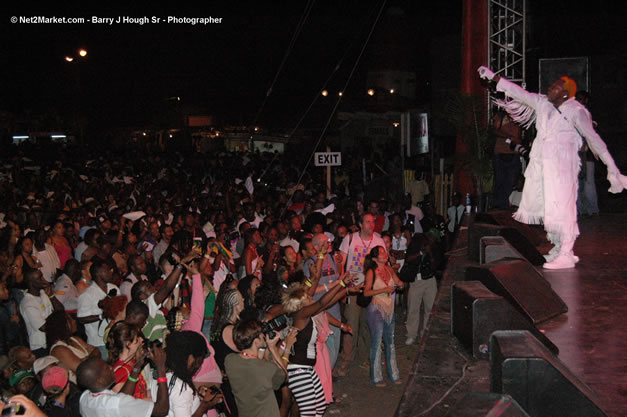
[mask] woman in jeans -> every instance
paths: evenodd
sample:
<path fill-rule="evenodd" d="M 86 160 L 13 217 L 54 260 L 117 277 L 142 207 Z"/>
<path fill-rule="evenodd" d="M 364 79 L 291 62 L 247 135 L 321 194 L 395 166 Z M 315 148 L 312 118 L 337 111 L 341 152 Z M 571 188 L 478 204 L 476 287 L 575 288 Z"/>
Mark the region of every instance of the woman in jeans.
<path fill-rule="evenodd" d="M 381 341 L 383 340 L 386 356 L 387 373 L 392 382 L 396 384 L 401 383 L 398 367 L 396 361 L 394 338 L 395 315 L 394 310 L 394 293 L 397 287 L 403 287 L 403 283 L 388 263 L 388 255 L 384 247 L 376 246 L 366 257 L 364 265 L 365 277 L 364 296 L 372 296 L 372 300 L 367 309 L 367 321 L 371 332 L 370 365 L 371 382 L 378 387 L 383 387 L 387 385 L 383 380 L 381 365 Z"/>

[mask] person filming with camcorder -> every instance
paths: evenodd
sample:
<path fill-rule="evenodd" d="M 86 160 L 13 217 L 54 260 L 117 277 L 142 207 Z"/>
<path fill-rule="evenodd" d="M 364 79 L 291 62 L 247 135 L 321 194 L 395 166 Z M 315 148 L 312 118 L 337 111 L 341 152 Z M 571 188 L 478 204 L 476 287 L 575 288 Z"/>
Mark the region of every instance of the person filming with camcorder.
<path fill-rule="evenodd" d="M 274 330 L 279 323 L 264 323 L 255 319 L 248 319 L 238 322 L 233 328 L 233 340 L 240 353 L 230 353 L 225 360 L 225 368 L 236 402 L 240 417 L 276 417 L 280 416 L 279 407 L 274 392 L 279 389 L 286 379 L 288 358 L 285 354 L 281 355 L 280 340 L 278 332 Z M 283 342 L 285 352 L 289 352 L 296 340 L 297 329 L 291 329 Z"/>

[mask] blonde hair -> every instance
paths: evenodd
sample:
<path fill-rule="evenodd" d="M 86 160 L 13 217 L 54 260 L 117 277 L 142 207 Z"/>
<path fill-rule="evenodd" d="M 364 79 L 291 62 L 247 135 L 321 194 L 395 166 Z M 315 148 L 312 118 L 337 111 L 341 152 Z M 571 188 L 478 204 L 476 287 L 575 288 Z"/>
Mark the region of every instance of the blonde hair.
<path fill-rule="evenodd" d="M 288 288 L 282 295 L 282 302 L 283 308 L 286 313 L 293 313 L 298 311 L 302 308 L 305 301 L 307 297 L 307 293 L 305 287 L 300 283 L 292 283 Z"/>

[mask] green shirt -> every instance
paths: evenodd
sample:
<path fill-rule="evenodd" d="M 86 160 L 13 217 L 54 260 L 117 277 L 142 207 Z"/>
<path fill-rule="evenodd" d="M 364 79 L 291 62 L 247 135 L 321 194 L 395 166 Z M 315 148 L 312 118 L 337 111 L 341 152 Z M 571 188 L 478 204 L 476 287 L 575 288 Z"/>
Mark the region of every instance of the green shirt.
<path fill-rule="evenodd" d="M 213 318 L 214 314 L 216 295 L 213 291 L 210 291 L 209 295 L 206 297 L 205 302 L 205 310 L 204 314 L 205 318 L 209 317 Z"/>
<path fill-rule="evenodd" d="M 238 353 L 232 353 L 225 358 L 225 368 L 237 406 L 240 417 L 280 417 L 278 404 L 274 392 L 280 388 L 286 378 L 286 373 L 273 362 L 267 360 L 253 359 L 245 359 Z"/>
<path fill-rule="evenodd" d="M 167 320 L 154 299 L 155 294 L 152 295 L 143 302 L 148 306 L 149 312 L 145 325 L 142 330 L 144 336 L 151 341 L 158 340 L 162 340 L 164 332 L 167 328 Z"/>

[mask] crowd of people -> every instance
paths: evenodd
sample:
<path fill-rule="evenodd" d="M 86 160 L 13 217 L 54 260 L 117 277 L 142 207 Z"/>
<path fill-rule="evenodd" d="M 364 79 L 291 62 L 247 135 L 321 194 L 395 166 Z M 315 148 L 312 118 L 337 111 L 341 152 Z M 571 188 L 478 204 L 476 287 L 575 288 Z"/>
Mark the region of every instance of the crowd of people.
<path fill-rule="evenodd" d="M 144 152 L 132 147 L 121 152 L 57 146 L 39 152 L 29 146 L 12 148 L 3 158 L 0 179 L 0 355 L 4 401 L 23 406 L 32 415 L 101 417 L 110 416 L 321 416 L 334 400 L 333 381 L 346 376 L 350 364 L 370 366 L 370 383 L 380 388 L 388 383 L 403 383 L 395 358 L 394 327 L 399 319 L 407 326 L 407 344 L 415 343 L 425 326 L 435 298 L 438 274 L 444 266 L 449 230 L 445 219 L 434 212 L 427 188 L 399 199 L 373 198 L 345 174 L 338 175 L 331 194 L 309 177 L 301 176 L 288 157 L 275 154 L 202 153 L 191 150 L 167 153 Z"/>

